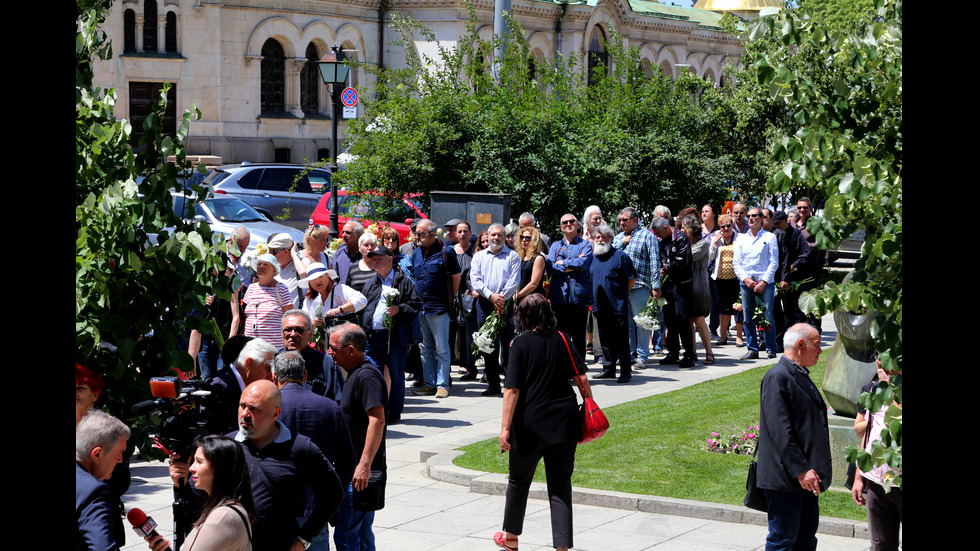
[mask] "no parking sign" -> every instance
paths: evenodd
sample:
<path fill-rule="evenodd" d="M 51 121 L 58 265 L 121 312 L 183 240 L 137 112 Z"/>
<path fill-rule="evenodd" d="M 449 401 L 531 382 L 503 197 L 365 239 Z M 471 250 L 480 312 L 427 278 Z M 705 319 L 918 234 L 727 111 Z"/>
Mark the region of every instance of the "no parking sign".
<path fill-rule="evenodd" d="M 353 87 L 346 87 L 341 93 L 340 97 L 343 108 L 343 117 L 347 119 L 356 117 L 356 107 L 359 97 L 358 92 Z"/>

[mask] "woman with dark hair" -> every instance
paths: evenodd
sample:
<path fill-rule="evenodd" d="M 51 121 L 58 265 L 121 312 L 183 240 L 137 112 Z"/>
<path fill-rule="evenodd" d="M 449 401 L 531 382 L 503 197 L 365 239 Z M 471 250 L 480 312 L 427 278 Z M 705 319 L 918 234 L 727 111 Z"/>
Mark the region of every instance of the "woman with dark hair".
<path fill-rule="evenodd" d="M 577 401 L 568 380 L 576 377 L 576 364 L 578 368 L 578 383 L 584 395 L 591 396 L 591 390 L 584 372 L 586 368 L 575 348 L 568 345 L 569 337 L 556 330 L 556 321 L 549 302 L 544 296 L 536 293 L 527 296 L 516 308 L 515 328 L 522 333 L 511 344 L 510 361 L 504 382 L 503 411 L 499 441 L 502 450 L 509 452 L 509 474 L 502 530 L 494 536 L 495 544 L 505 549 L 517 549 L 518 537 L 522 532 L 528 492 L 538 462 L 544 457 L 551 508 L 553 546 L 559 550 L 566 550 L 572 546 L 571 483 L 576 448 L 582 426 Z"/>
<path fill-rule="evenodd" d="M 474 245 L 473 253 L 479 252 L 479 251 L 484 249 L 489 248 L 489 241 L 488 230 L 484 229 L 480 233 L 476 242 Z"/>
<path fill-rule="evenodd" d="M 710 365 L 716 362 L 712 351 L 710 335 L 705 319 L 709 313 L 711 300 L 707 267 L 710 244 L 708 240 L 702 238 L 702 227 L 699 218 L 694 215 L 688 215 L 681 219 L 682 230 L 691 243 L 692 273 L 692 282 L 687 311 L 687 316 L 691 324 L 692 330 L 696 330 L 700 336 L 706 355 L 705 364 Z"/>
<path fill-rule="evenodd" d="M 170 474 L 175 481 L 181 479 L 189 472 L 197 490 L 207 494 L 201 513 L 179 551 L 251 551 L 251 525 L 255 518 L 255 511 L 247 462 L 243 448 L 231 438 L 219 435 L 200 437 L 189 470 L 186 463 L 171 461 Z M 158 535 L 145 538 L 153 551 L 161 551 L 169 547 L 169 541 Z"/>
<path fill-rule="evenodd" d="M 700 217 L 702 225 L 702 238 L 709 238 L 715 232 L 717 228 L 718 212 L 714 205 L 709 203 L 703 206 L 700 212 Z"/>

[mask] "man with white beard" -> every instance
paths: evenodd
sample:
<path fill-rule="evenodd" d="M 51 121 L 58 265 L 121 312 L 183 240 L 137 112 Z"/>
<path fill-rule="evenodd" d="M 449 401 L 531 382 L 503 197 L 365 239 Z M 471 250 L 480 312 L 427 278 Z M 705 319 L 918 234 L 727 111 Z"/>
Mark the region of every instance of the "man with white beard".
<path fill-rule="evenodd" d="M 621 373 L 617 383 L 628 383 L 631 379 L 631 356 L 629 348 L 629 294 L 636 281 L 636 273 L 632 260 L 620 250 L 613 248 L 611 244 L 615 234 L 610 226 L 603 224 L 595 228 L 595 242 L 593 248 L 593 258 L 590 268 L 593 293 L 593 312 L 596 318 L 602 348 L 603 370 L 595 379 L 610 379 L 616 377 L 615 368 L 619 360 Z"/>
<path fill-rule="evenodd" d="M 511 319 L 513 312 L 512 296 L 516 293 L 519 282 L 521 261 L 517 253 L 505 245 L 505 233 L 502 224 L 496 223 L 488 227 L 489 248 L 481 250 L 474 255 L 471 266 L 470 278 L 472 289 L 479 294 L 478 304 L 477 323 L 480 328 L 488 316 L 496 312 L 506 321 L 498 333 L 493 352 L 485 355 L 485 374 L 489 388 L 481 394 L 487 396 L 501 394 L 499 371 L 500 347 L 509 347 L 514 331 Z"/>

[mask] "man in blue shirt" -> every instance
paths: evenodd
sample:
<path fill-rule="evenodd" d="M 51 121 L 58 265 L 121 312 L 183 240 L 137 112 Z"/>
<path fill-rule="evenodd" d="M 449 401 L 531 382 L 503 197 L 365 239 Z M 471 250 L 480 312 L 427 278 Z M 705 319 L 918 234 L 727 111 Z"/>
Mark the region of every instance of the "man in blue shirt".
<path fill-rule="evenodd" d="M 774 299 L 774 283 L 779 261 L 777 240 L 775 235 L 763 229 L 763 218 L 759 208 L 753 207 L 748 212 L 749 231 L 738 236 L 735 242 L 733 266 L 740 283 L 744 319 L 743 323 L 747 336 L 747 353 L 741 359 L 757 359 L 760 345 L 757 333 L 757 324 L 754 313 L 759 302 L 765 307 L 765 319 L 768 326 L 763 331 L 769 359 L 776 358 L 775 328 L 773 315 Z"/>
<path fill-rule="evenodd" d="M 629 294 L 636 281 L 637 277 L 633 264 L 628 255 L 612 247 L 614 232 L 608 225 L 602 224 L 596 228 L 593 260 L 590 267 L 593 297 L 593 309 L 602 345 L 603 372 L 593 378 L 598 379 L 615 378 L 616 361 L 620 363 L 621 374 L 617 382 L 626 383 L 631 380 L 631 364 L 628 333 Z"/>
<path fill-rule="evenodd" d="M 622 230 L 613 240 L 612 246 L 624 252 L 631 260 L 636 272 L 636 282 L 629 294 L 628 335 L 631 356 L 635 356 L 634 369 L 644 369 L 649 355 L 650 332 L 635 324 L 633 319 L 646 304 L 651 295 L 660 298 L 660 279 L 659 244 L 653 233 L 639 226 L 638 212 L 633 207 L 626 207 L 619 214 L 618 221 Z"/>
<path fill-rule="evenodd" d="M 415 391 L 415 395 L 434 395 L 438 398 L 448 397 L 450 384 L 449 321 L 450 300 L 456 296 L 460 280 L 456 255 L 444 248 L 443 244 L 436 239 L 434 222 L 423 218 L 416 227 L 420 245 L 413 251 L 413 269 L 417 295 L 423 301 L 420 319 L 423 339 L 421 349 L 424 385 Z"/>
<path fill-rule="evenodd" d="M 551 277 L 551 283 L 548 295 L 555 313 L 559 330 L 568 333 L 582 357 L 585 357 L 586 345 L 585 339 L 588 309 L 592 302 L 590 270 L 592 258 L 592 247 L 590 243 L 579 236 L 579 222 L 573 214 L 567 213 L 562 216 L 560 223 L 564 238 L 551 245 L 547 258 L 547 270 Z"/>

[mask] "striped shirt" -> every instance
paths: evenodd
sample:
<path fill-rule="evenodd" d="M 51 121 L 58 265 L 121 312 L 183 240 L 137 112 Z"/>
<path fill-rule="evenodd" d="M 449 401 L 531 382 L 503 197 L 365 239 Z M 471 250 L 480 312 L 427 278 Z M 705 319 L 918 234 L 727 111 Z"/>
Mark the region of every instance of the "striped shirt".
<path fill-rule="evenodd" d="M 293 305 L 288 287 L 282 283 L 276 282 L 276 286 L 264 287 L 256 282 L 249 286 L 243 299 L 245 306 L 245 335 L 264 339 L 277 349 L 283 348 L 282 323 L 283 312 L 290 309 Z"/>

